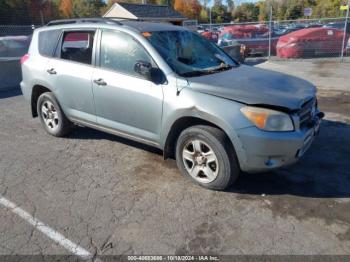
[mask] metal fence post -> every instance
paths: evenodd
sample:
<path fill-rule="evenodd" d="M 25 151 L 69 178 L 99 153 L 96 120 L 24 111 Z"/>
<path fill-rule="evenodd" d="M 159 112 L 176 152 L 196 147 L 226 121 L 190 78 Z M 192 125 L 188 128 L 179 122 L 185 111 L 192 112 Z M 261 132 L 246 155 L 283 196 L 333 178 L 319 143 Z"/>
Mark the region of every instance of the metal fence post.
<path fill-rule="evenodd" d="M 271 56 L 271 51 L 272 47 L 271 49 L 272 41 L 272 23 L 273 11 L 272 6 L 271 4 L 270 10 L 269 25 L 269 46 L 268 57 L 270 60 Z"/>
<path fill-rule="evenodd" d="M 341 55 L 341 62 L 344 62 L 344 53 L 346 46 L 347 43 L 346 42 L 347 29 L 349 16 L 350 2 L 350 0 L 348 2 L 348 7 L 347 9 L 345 22 L 344 31 L 342 46 Z"/>

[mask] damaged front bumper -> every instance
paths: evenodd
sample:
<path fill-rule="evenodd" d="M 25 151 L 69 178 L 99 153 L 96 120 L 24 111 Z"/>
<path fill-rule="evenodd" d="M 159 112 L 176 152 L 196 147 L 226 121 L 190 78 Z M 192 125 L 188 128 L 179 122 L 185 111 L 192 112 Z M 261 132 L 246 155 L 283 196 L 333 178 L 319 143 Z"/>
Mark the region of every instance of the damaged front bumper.
<path fill-rule="evenodd" d="M 319 132 L 322 119 L 325 115 L 321 112 L 318 112 L 311 123 L 308 126 L 292 132 L 269 132 L 261 130 L 255 127 L 251 127 L 243 129 L 237 131 L 239 137 L 246 155 L 244 163 L 240 163 L 242 171 L 252 173 L 266 171 L 284 166 L 290 165 L 296 162 L 307 152 L 315 138 Z"/>

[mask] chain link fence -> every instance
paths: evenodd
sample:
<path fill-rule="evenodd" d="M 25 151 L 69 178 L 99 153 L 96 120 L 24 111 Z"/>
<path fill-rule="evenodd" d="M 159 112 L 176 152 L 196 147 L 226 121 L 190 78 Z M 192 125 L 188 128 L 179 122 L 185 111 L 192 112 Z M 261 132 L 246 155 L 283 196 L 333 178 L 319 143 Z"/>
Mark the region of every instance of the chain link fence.
<path fill-rule="evenodd" d="M 202 24 L 198 26 L 198 30 L 202 35 L 215 42 L 220 46 L 227 48 L 231 45 L 235 45 L 237 42 L 244 46 L 245 51 L 244 55 L 247 57 L 262 57 L 272 59 L 295 59 L 326 58 L 338 58 L 342 61 L 350 61 L 350 20 L 345 17 L 340 18 L 314 19 L 305 19 L 277 21 L 272 20 L 261 22 L 237 23 L 215 24 Z"/>

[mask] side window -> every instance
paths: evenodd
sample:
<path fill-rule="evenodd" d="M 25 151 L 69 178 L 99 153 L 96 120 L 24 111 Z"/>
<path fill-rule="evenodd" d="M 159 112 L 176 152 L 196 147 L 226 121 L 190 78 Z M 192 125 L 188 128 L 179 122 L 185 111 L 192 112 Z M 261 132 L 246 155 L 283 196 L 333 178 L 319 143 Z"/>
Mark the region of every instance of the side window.
<path fill-rule="evenodd" d="M 151 63 L 154 67 L 154 63 L 151 57 L 141 45 L 129 35 L 125 33 L 108 30 L 102 32 L 101 46 L 100 55 L 100 64 L 101 68 L 109 69 L 123 73 L 131 75 L 141 76 L 135 72 L 134 67 L 137 62 L 140 61 Z"/>
<path fill-rule="evenodd" d="M 95 31 L 83 31 L 81 32 L 68 32 L 64 33 L 60 53 L 60 58 L 66 60 L 78 62 L 86 64 L 92 64 L 92 58 L 93 46 Z"/>
<path fill-rule="evenodd" d="M 61 30 L 49 30 L 47 31 L 43 31 L 39 33 L 39 53 L 44 56 L 52 57 L 53 55 L 54 49 L 56 48 L 58 41 L 59 35 L 60 37 Z"/>

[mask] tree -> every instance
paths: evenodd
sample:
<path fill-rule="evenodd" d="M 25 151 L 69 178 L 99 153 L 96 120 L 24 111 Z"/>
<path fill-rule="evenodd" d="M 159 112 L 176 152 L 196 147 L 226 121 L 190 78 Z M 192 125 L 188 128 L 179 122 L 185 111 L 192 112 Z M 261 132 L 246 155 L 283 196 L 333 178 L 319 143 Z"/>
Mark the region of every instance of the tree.
<path fill-rule="evenodd" d="M 71 18 L 73 13 L 73 5 L 72 0 L 61 0 L 59 7 L 59 11 L 60 10 L 63 17 L 66 18 Z"/>
<path fill-rule="evenodd" d="M 185 17 L 193 19 L 196 19 L 200 18 L 201 6 L 198 0 L 175 0 L 174 5 L 174 9 L 176 10 L 185 16 Z"/>
<path fill-rule="evenodd" d="M 235 5 L 233 0 L 227 0 L 227 11 L 232 14 L 233 10 L 234 12 Z"/>
<path fill-rule="evenodd" d="M 203 7 L 200 13 L 200 18 L 198 19 L 202 22 L 207 23 L 209 20 L 209 16 L 207 10 L 204 8 Z"/>
<path fill-rule="evenodd" d="M 235 8 L 233 15 L 234 20 L 238 22 L 243 22 L 258 21 L 259 13 L 259 6 L 255 4 L 251 3 L 243 3 Z"/>
<path fill-rule="evenodd" d="M 224 22 L 224 20 L 228 21 L 231 20 L 232 17 L 230 12 L 228 12 L 228 6 L 224 5 L 222 0 L 215 0 L 212 9 L 212 16 L 214 19 L 216 23 L 220 23 Z"/>
<path fill-rule="evenodd" d="M 103 9 L 104 6 L 105 8 L 105 3 L 101 0 L 75 0 L 71 3 L 73 3 L 72 8 L 72 16 L 75 17 L 96 17 L 100 16 Z"/>

